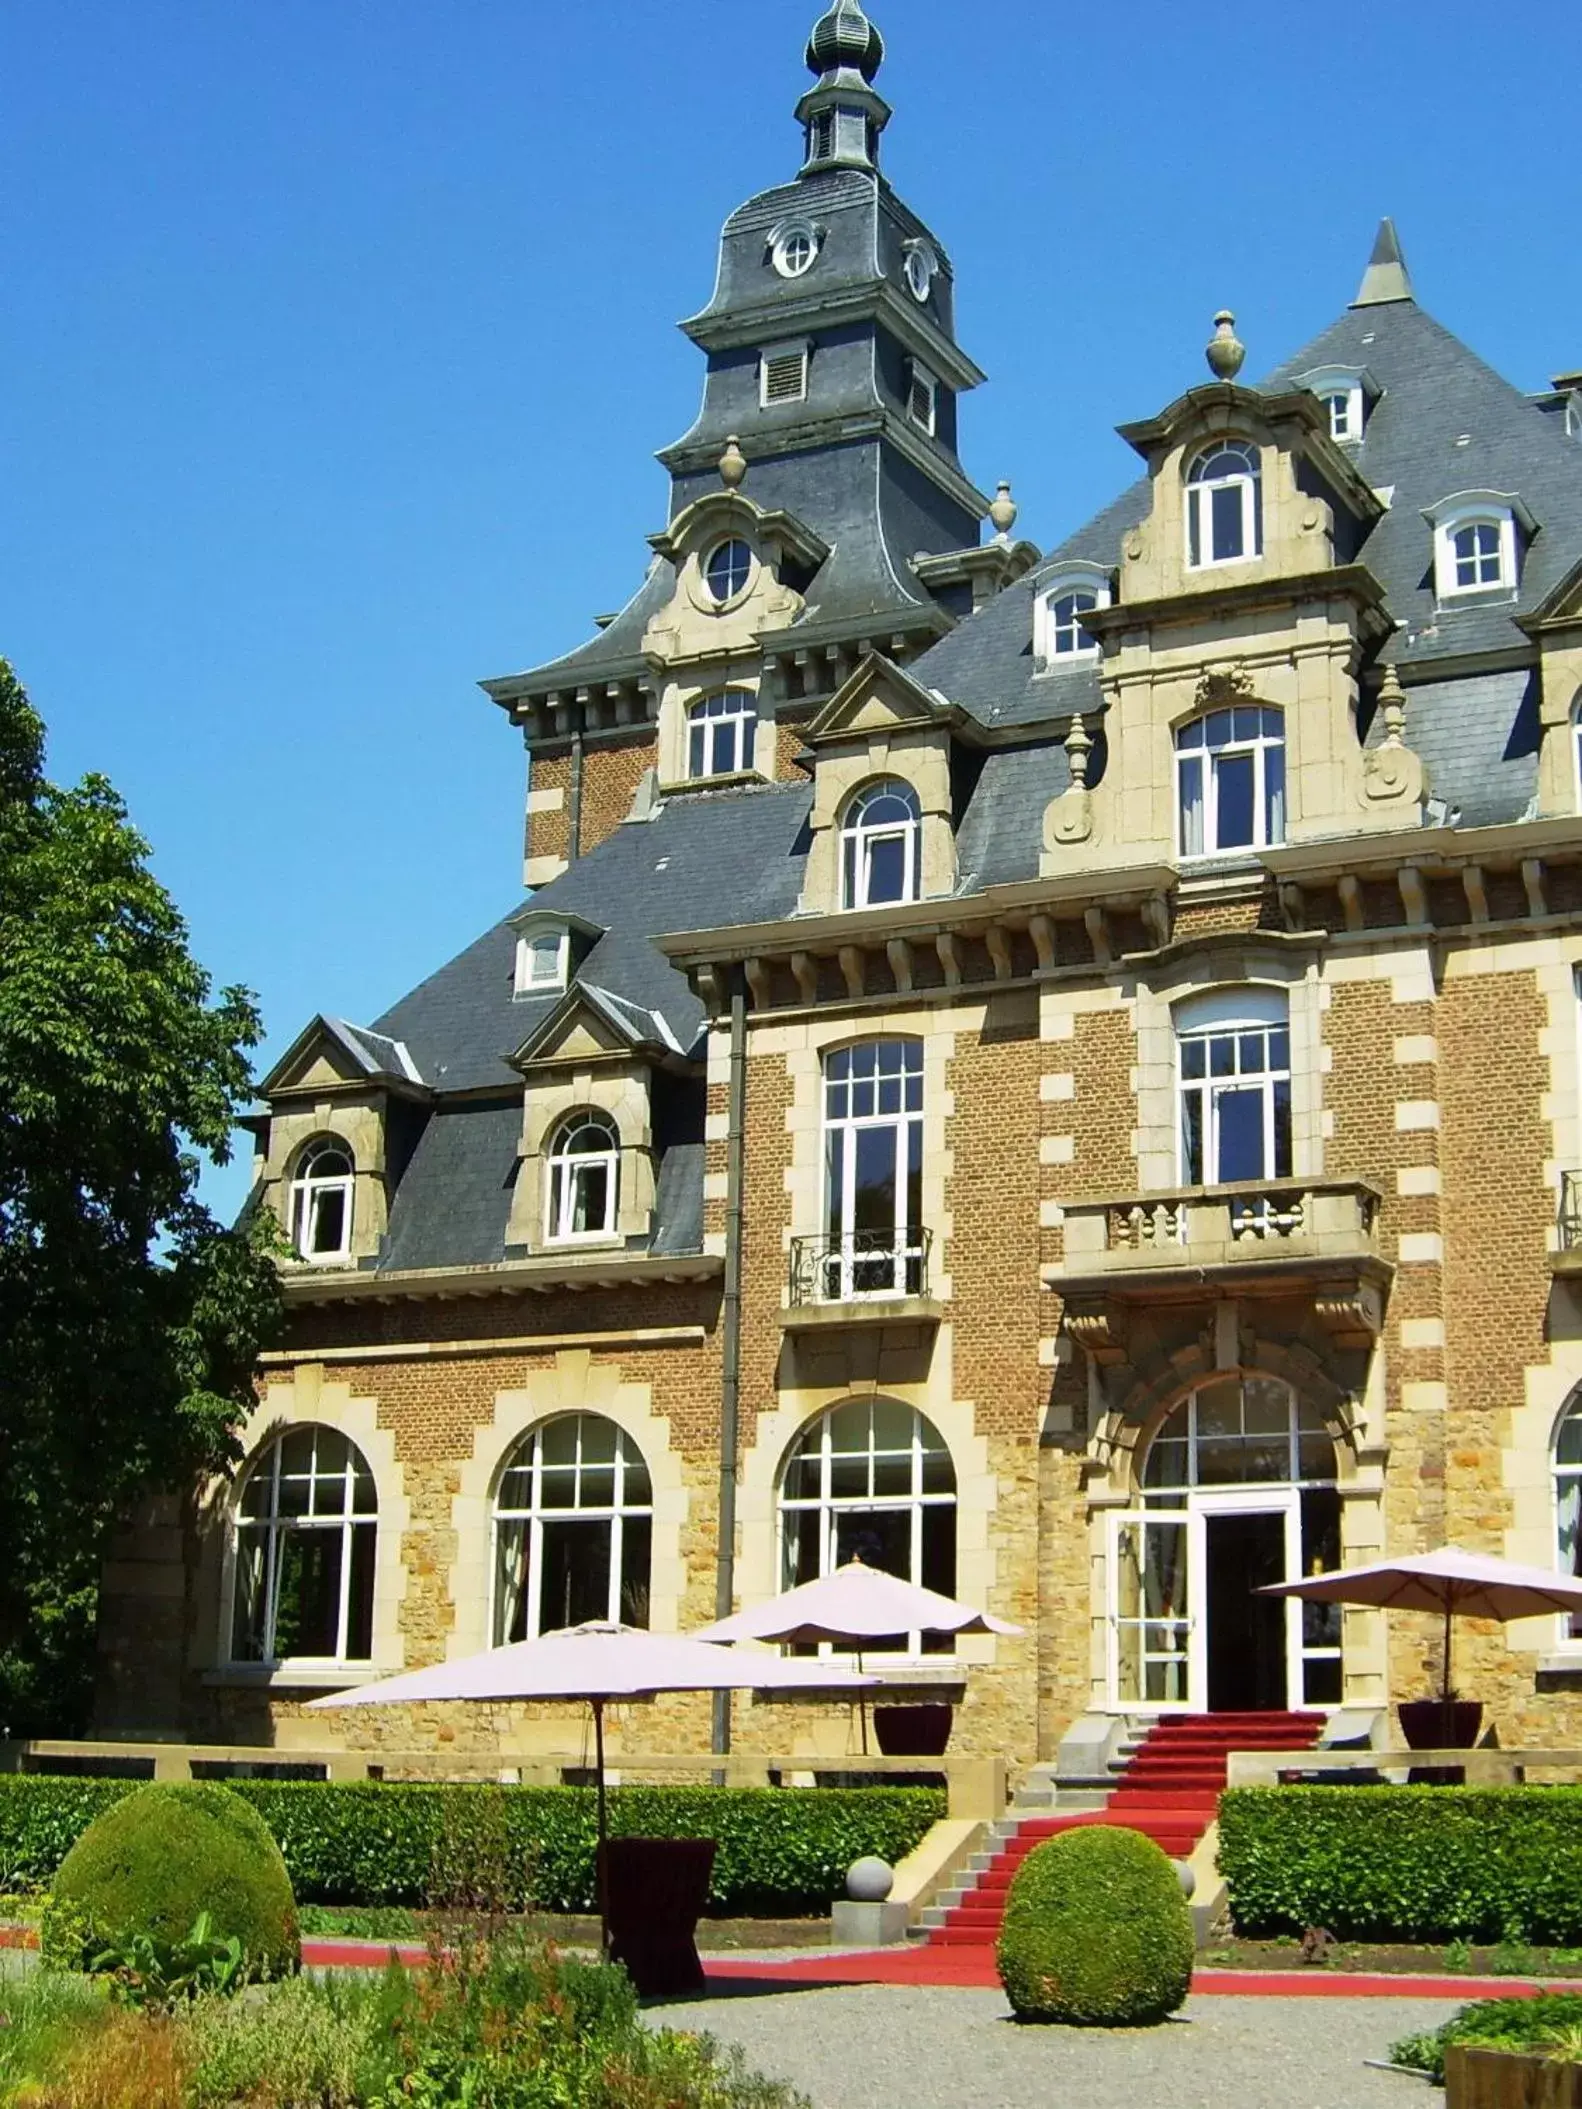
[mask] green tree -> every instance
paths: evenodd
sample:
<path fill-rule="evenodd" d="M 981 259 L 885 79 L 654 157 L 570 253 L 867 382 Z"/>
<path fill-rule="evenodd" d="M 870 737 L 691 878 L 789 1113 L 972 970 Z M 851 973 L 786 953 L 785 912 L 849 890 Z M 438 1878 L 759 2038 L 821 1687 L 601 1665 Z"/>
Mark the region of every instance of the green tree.
<path fill-rule="evenodd" d="M 236 1426 L 250 1404 L 256 1356 L 278 1328 L 279 1300 L 270 1236 L 261 1224 L 227 1231 L 196 1198 L 202 1156 L 222 1164 L 251 1081 L 248 1051 L 260 1038 L 259 1014 L 248 992 L 232 987 L 212 1002 L 209 978 L 189 955 L 186 925 L 147 867 L 148 849 L 109 782 L 95 775 L 66 790 L 44 779 L 44 728 L 9 666 L 0 660 L 0 1549 L 0 1722 L 16 1733 L 73 1733 L 84 1727 L 91 1699 L 98 1571 L 117 1516 L 140 1489 L 184 1486 L 233 1457 Z"/>

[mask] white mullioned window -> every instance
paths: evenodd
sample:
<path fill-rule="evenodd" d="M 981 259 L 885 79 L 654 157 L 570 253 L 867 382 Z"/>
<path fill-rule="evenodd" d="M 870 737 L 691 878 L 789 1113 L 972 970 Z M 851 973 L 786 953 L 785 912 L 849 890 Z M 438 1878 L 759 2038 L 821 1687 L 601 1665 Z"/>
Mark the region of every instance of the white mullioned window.
<path fill-rule="evenodd" d="M 546 1240 L 553 1244 L 614 1237 L 617 1224 L 620 1154 L 619 1134 L 611 1117 L 593 1110 L 571 1115 L 556 1132 L 547 1156 Z"/>
<path fill-rule="evenodd" d="M 1279 709 L 1253 704 L 1239 704 L 1209 712 L 1177 729 L 1175 737 L 1179 823 L 1179 848 L 1182 858 L 1216 856 L 1280 845 L 1285 839 L 1285 755 L 1283 714 Z"/>
<path fill-rule="evenodd" d="M 1260 451 L 1254 443 L 1226 439 L 1199 454 L 1189 472 L 1187 494 L 1188 563 L 1195 569 L 1261 557 L 1263 544 Z"/>
<path fill-rule="evenodd" d="M 1371 397 L 1379 392 L 1366 370 L 1335 366 L 1328 366 L 1312 370 L 1297 377 L 1298 382 L 1313 394 L 1326 412 L 1330 437 L 1344 446 L 1359 442 L 1364 438 Z"/>
<path fill-rule="evenodd" d="M 1175 1015 L 1178 1075 L 1180 1180 L 1186 1186 L 1242 1185 L 1289 1178 L 1292 1173 L 1291 1065 L 1288 1002 L 1282 992 L 1264 987 L 1213 991 L 1178 1006 Z"/>
<path fill-rule="evenodd" d="M 1329 391 L 1322 399 L 1329 418 L 1330 437 L 1342 442 L 1357 439 L 1361 437 L 1360 420 L 1355 414 L 1353 390 L 1343 389 Z"/>
<path fill-rule="evenodd" d="M 1428 510 L 1426 515 L 1434 529 L 1435 596 L 1442 601 L 1470 595 L 1516 592 L 1520 563 L 1518 523 L 1530 534 L 1536 524 L 1518 496 L 1469 491 Z"/>
<path fill-rule="evenodd" d="M 337 1663 L 363 1662 L 371 1659 L 377 1534 L 377 1497 L 372 1475 L 360 1451 L 337 1430 L 319 1425 L 291 1428 L 274 1438 L 248 1469 L 236 1500 L 231 1657 L 233 1661 L 272 1664 L 293 1661 Z"/>
<path fill-rule="evenodd" d="M 1096 569 L 1081 569 L 1053 577 L 1040 589 L 1034 604 L 1034 655 L 1037 666 L 1046 671 L 1098 654 L 1099 643 L 1082 625 L 1083 614 L 1110 605 L 1112 595 L 1108 578 Z"/>
<path fill-rule="evenodd" d="M 1573 1398 L 1556 1429 L 1553 1464 L 1556 1513 L 1556 1565 L 1562 1573 L 1572 1577 L 1582 1577 L 1582 1398 Z M 1582 1614 L 1562 1617 L 1562 1633 L 1568 1641 L 1582 1641 Z"/>
<path fill-rule="evenodd" d="M 888 1040 L 863 1043 L 830 1051 L 824 1063 L 825 1250 L 819 1278 L 820 1295 L 826 1301 L 920 1293 L 923 1285 L 922 1167 L 923 1147 L 923 1052 L 919 1040 Z"/>
<path fill-rule="evenodd" d="M 327 1138 L 310 1145 L 301 1157 L 292 1185 L 290 1235 L 299 1258 L 315 1264 L 329 1264 L 349 1257 L 354 1206 L 355 1166 L 350 1150 L 338 1139 Z"/>
<path fill-rule="evenodd" d="M 753 575 L 754 561 L 752 549 L 745 540 L 733 537 L 718 544 L 709 554 L 704 565 L 704 581 L 710 597 L 716 604 L 722 606 L 732 602 L 745 592 Z"/>
<path fill-rule="evenodd" d="M 636 1446 L 612 1420 L 584 1413 L 557 1418 L 531 1431 L 511 1454 L 497 1489 L 494 1507 L 493 1645 L 501 1646 L 596 1620 L 643 1628 L 649 1624 L 653 1499 L 649 1470 Z"/>
<path fill-rule="evenodd" d="M 797 1438 L 786 1459 L 780 1490 L 781 1576 L 784 1589 L 820 1578 L 855 1559 L 917 1585 L 953 1596 L 956 1588 L 956 1477 L 948 1448 L 934 1425 L 912 1407 L 882 1397 L 845 1402 L 822 1414 Z M 912 1634 L 864 1644 L 864 1653 L 903 1649 L 910 1653 L 951 1651 L 950 1637 Z M 803 1644 L 797 1652 L 815 1652 L 817 1644 Z"/>
<path fill-rule="evenodd" d="M 863 787 L 849 803 L 842 825 L 842 895 L 844 908 L 857 909 L 918 899 L 921 888 L 921 808 L 913 787 L 899 779 L 883 779 Z"/>
<path fill-rule="evenodd" d="M 565 987 L 569 954 L 569 933 L 562 927 L 540 926 L 524 932 L 518 937 L 516 962 L 515 993 L 520 997 L 559 991 Z"/>
<path fill-rule="evenodd" d="M 695 701 L 688 709 L 689 775 L 694 778 L 740 773 L 752 767 L 757 714 L 755 697 L 749 690 L 728 689 Z"/>

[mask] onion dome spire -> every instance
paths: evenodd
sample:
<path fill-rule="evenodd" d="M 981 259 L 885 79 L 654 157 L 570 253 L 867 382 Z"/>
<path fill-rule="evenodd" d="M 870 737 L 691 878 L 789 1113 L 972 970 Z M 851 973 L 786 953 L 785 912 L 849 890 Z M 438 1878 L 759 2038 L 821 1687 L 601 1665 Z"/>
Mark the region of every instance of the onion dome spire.
<path fill-rule="evenodd" d="M 801 100 L 796 113 L 806 136 L 805 174 L 832 167 L 875 168 L 878 161 L 879 138 L 892 112 L 872 84 L 886 55 L 883 37 L 864 11 L 861 0 L 836 0 L 812 27 L 805 60 L 817 83 Z"/>
<path fill-rule="evenodd" d="M 858 0 L 838 0 L 815 25 L 810 37 L 806 55 L 809 70 L 819 77 L 840 69 L 855 69 L 870 86 L 883 62 L 885 47 L 879 31 L 869 20 Z"/>

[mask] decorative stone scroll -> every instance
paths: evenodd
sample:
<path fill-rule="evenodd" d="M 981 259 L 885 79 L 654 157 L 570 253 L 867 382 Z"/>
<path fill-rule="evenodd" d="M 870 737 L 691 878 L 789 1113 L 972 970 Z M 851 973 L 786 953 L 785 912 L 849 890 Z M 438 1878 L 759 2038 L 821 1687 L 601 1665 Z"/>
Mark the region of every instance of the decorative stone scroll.
<path fill-rule="evenodd" d="M 1364 752 L 1362 794 L 1365 805 L 1395 803 L 1419 806 L 1427 789 L 1422 759 L 1404 743 L 1406 703 L 1397 672 L 1392 665 L 1386 669 L 1380 691 L 1379 706 L 1385 734 L 1379 747 Z"/>

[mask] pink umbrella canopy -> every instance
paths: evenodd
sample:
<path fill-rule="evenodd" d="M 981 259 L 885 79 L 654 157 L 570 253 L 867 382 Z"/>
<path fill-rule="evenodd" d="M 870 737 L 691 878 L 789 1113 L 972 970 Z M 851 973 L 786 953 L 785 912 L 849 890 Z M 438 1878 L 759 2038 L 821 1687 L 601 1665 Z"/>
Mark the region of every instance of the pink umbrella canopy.
<path fill-rule="evenodd" d="M 856 1643 L 912 1632 L 1019 1636 L 1024 1629 L 933 1591 L 910 1584 L 879 1569 L 854 1560 L 825 1576 L 705 1627 L 697 1637 L 706 1642 L 762 1641 Z"/>
<path fill-rule="evenodd" d="M 453 1661 L 439 1663 L 313 1701 L 313 1709 L 442 1701 L 507 1702 L 557 1699 L 595 1704 L 674 1692 L 739 1689 L 859 1689 L 877 1681 L 830 1665 L 785 1659 L 765 1653 L 732 1653 L 690 1637 L 600 1623 L 591 1623 Z"/>
<path fill-rule="evenodd" d="M 1458 1614 L 1506 1622 L 1549 1612 L 1582 1612 L 1582 1580 L 1551 1570 L 1529 1567 L 1448 1545 L 1423 1555 L 1414 1555 L 1262 1588 L 1258 1593 L 1361 1606 L 1427 1611 L 1441 1614 L 1444 1624 L 1442 1698 L 1448 1713 L 1453 1691 L 1451 1668 L 1451 1620 Z"/>

